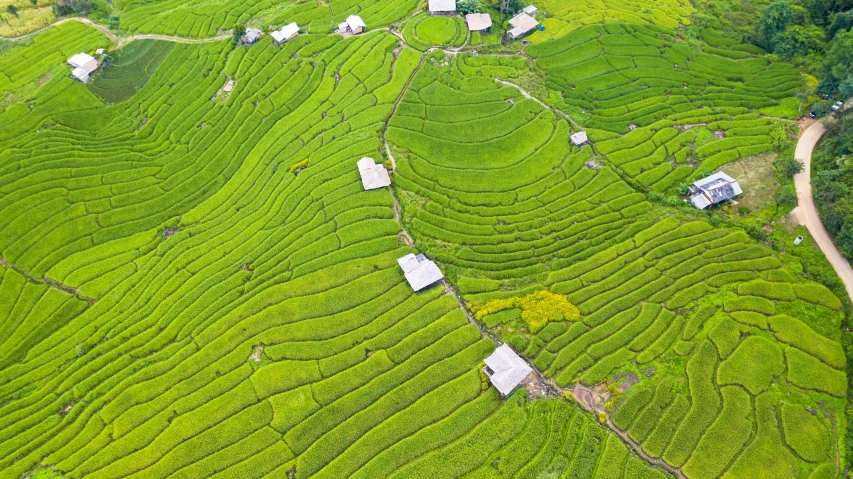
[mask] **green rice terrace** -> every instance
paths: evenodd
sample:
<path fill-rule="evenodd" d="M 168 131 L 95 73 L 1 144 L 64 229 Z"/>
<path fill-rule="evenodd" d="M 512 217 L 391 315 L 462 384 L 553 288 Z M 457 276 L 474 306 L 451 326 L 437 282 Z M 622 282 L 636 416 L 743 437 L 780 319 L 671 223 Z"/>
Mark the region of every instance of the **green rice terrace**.
<path fill-rule="evenodd" d="M 536 18 L 545 28 L 509 42 L 499 15 L 487 4 L 494 24 L 489 32 L 469 32 L 463 16 L 429 15 L 429 3 L 395 0 L 195 2 L 121 0 L 111 29 L 71 20 L 0 45 L 0 478 L 354 478 L 825 479 L 842 477 L 848 465 L 848 368 L 843 336 L 852 307 L 842 288 L 809 272 L 826 260 L 808 239 L 799 246 L 765 239 L 780 223 L 759 235 L 736 220 L 769 222 L 777 203 L 754 212 L 728 204 L 702 212 L 685 203 L 687 185 L 749 157 L 779 154 L 793 144 L 806 76 L 798 68 L 758 48 L 699 27 L 686 34 L 698 6 L 687 1 L 542 0 Z M 441 274 L 421 290 L 400 258 L 434 262 Z M 66 60 L 84 51 L 100 65 L 88 82 L 76 81 Z M 368 157 L 390 173 L 390 186 L 369 187 L 360 159 Z M 504 394 L 496 365 L 500 359 L 522 372 Z M 231 38 L 231 28 L 241 24 L 265 31 L 256 43 Z M 355 13 L 368 25 L 364 32 L 334 32 Z M 301 33 L 277 44 L 271 32 L 293 21 Z"/>

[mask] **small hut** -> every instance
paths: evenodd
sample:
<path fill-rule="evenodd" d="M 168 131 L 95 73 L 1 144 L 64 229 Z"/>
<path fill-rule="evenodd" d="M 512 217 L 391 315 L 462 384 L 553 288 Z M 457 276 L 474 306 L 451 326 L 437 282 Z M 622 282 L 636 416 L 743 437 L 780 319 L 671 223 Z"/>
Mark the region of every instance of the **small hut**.
<path fill-rule="evenodd" d="M 272 33 L 272 36 L 276 44 L 280 45 L 285 42 L 297 36 L 300 30 L 297 24 L 294 22 L 283 27 L 279 30 Z"/>
<path fill-rule="evenodd" d="M 691 196 L 690 201 L 697 209 L 704 209 L 712 205 L 718 204 L 731 199 L 735 196 L 742 194 L 743 192 L 737 181 L 725 173 L 720 172 L 695 182 L 690 187 Z"/>
<path fill-rule="evenodd" d="M 456 5 L 456 0 L 428 0 L 428 10 L 431 15 L 450 15 L 455 14 L 457 10 Z"/>
<path fill-rule="evenodd" d="M 415 255 L 410 253 L 398 259 L 398 263 L 403 271 L 406 279 L 414 291 L 418 291 L 442 279 L 444 276 L 436 264 L 432 261 L 428 259 L 422 254 Z"/>
<path fill-rule="evenodd" d="M 356 15 L 350 15 L 342 25 L 346 25 L 346 30 L 354 34 L 358 34 L 363 32 L 367 27 L 361 17 Z"/>
<path fill-rule="evenodd" d="M 260 38 L 261 34 L 261 30 L 257 29 L 248 29 L 245 34 L 242 38 L 242 43 L 249 45 L 256 43 Z"/>
<path fill-rule="evenodd" d="M 526 14 L 532 16 L 536 16 L 534 15 L 538 14 L 538 9 L 534 5 L 530 5 L 522 9 L 522 12 Z"/>
<path fill-rule="evenodd" d="M 509 20 L 509 24 L 513 27 L 508 32 L 512 39 L 517 39 L 535 29 L 539 24 L 537 20 L 528 14 L 522 12 Z"/>
<path fill-rule="evenodd" d="M 496 349 L 485 361 L 484 371 L 498 391 L 505 397 L 515 390 L 527 377 L 532 371 L 531 367 L 513 351 L 509 345 L 503 344 Z"/>
<path fill-rule="evenodd" d="M 383 164 L 375 164 L 373 158 L 365 157 L 357 162 L 358 169 L 360 174 L 364 190 L 371 190 L 385 187 L 390 185 L 391 181 L 387 170 Z"/>
<path fill-rule="evenodd" d="M 66 62 L 75 69 L 70 74 L 78 80 L 84 83 L 88 82 L 90 78 L 90 75 L 96 71 L 98 67 L 98 63 L 96 59 L 85 53 L 80 53 L 73 56 Z"/>
<path fill-rule="evenodd" d="M 489 14 L 481 13 L 473 13 L 465 16 L 465 20 L 468 27 L 469 31 L 479 31 L 481 32 L 490 30 L 492 26 L 492 22 L 491 18 Z"/>
<path fill-rule="evenodd" d="M 571 141 L 574 145 L 579 146 L 587 142 L 588 140 L 587 134 L 584 130 L 579 132 L 575 133 L 570 136 Z"/>

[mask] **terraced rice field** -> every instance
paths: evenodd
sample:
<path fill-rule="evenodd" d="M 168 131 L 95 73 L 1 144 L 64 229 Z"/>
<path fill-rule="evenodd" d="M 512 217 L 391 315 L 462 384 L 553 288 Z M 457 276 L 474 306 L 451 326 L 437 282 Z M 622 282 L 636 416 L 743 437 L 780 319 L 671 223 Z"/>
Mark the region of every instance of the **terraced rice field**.
<path fill-rule="evenodd" d="M 422 52 L 408 41 L 435 33 L 430 24 L 457 20 L 413 16 L 399 37 L 381 30 L 344 39 L 325 30 L 332 19 L 358 10 L 371 27 L 408 17 L 415 6 L 392 1 L 352 5 L 282 4 L 273 15 L 298 21 L 312 31 L 277 48 L 268 36 L 255 45 L 234 47 L 230 40 L 188 44 L 137 40 L 112 53 L 113 61 L 89 86 L 71 80 L 63 63 L 70 54 L 110 46 L 109 39 L 87 26 L 67 22 L 0 54 L 0 90 L 7 99 L 0 116 L 0 477 L 20 478 L 42 466 L 66 478 L 159 477 L 387 477 L 744 478 L 829 478 L 845 466 L 846 357 L 839 341 L 845 305 L 825 287 L 803 277 L 798 262 L 758 244 L 743 231 L 649 201 L 648 190 L 671 191 L 679 182 L 738 158 L 772 150 L 769 134 L 799 83 L 797 71 L 734 45 L 703 43 L 701 52 L 686 48 L 658 17 L 688 19 L 685 4 L 661 4 L 642 25 L 608 24 L 574 28 L 519 55 Z M 188 6 L 159 2 L 129 7 L 122 22 L 140 21 L 135 30 L 207 36 L 234 20 L 210 3 L 210 17 L 173 14 Z M 479 371 L 496 341 L 508 342 L 540 375 L 525 389 L 503 399 Z M 395 260 L 409 252 L 423 252 L 441 266 L 448 280 L 414 294 Z M 364 191 L 354 163 L 366 155 L 393 168 L 391 188 Z M 539 78 L 548 96 L 533 99 L 516 86 Z M 244 4 L 227 15 L 256 16 L 272 5 Z M 592 143 L 573 147 L 568 136 L 584 128 Z M 180 27 L 159 20 L 184 18 Z"/>

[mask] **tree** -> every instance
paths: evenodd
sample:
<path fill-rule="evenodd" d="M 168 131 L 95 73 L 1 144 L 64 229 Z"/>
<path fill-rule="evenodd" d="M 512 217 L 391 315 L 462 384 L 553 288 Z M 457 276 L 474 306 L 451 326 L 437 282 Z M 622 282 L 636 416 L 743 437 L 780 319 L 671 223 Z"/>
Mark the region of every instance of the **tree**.
<path fill-rule="evenodd" d="M 788 178 L 792 178 L 793 176 L 802 172 L 804 168 L 804 165 L 802 161 L 797 159 L 792 156 L 787 156 L 776 160 L 775 164 L 776 163 L 784 175 Z"/>
<path fill-rule="evenodd" d="M 30 0 L 30 2 L 33 6 L 37 6 L 37 4 L 38 0 Z"/>
<path fill-rule="evenodd" d="M 18 13 L 17 8 L 13 5 L 9 4 L 11 5 L 7 5 L 6 10 L 7 13 L 16 17 L 17 18 L 18 17 Z"/>
<path fill-rule="evenodd" d="M 480 13 L 481 11 L 479 0 L 460 0 L 457 4 L 457 9 L 460 13 L 464 15 L 472 13 Z"/>
<path fill-rule="evenodd" d="M 238 25 L 233 28 L 232 37 L 232 42 L 234 45 L 238 44 L 246 33 L 246 29 L 244 25 Z"/>
<path fill-rule="evenodd" d="M 813 25 L 808 26 L 793 25 L 774 35 L 772 51 L 787 60 L 791 60 L 795 57 L 807 55 L 812 52 L 822 50 L 824 34 L 821 29 Z"/>
<path fill-rule="evenodd" d="M 76 13 L 84 15 L 90 12 L 92 8 L 91 0 L 58 0 L 52 7 L 53 13 L 57 16 L 65 16 Z"/>
<path fill-rule="evenodd" d="M 755 26 L 755 31 L 756 43 L 766 50 L 774 52 L 774 39 L 779 33 L 784 32 L 788 25 L 801 23 L 804 17 L 804 10 L 800 7 L 795 7 L 784 1 L 778 1 L 773 3 L 765 9 Z"/>
<path fill-rule="evenodd" d="M 838 82 L 844 81 L 853 76 L 853 31 L 845 31 L 837 34 L 833 40 L 824 60 L 824 69 L 825 75 Z"/>

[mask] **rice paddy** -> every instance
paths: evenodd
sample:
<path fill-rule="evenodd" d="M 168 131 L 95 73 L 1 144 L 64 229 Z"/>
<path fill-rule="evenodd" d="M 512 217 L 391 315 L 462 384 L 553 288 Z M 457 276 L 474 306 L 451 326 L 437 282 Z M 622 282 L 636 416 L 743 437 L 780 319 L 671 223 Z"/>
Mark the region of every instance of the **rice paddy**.
<path fill-rule="evenodd" d="M 678 185 L 739 159 L 775 151 L 770 132 L 786 115 L 801 80 L 797 70 L 738 45 L 688 47 L 674 29 L 689 23 L 689 3 L 618 4 L 591 18 L 585 4 L 539 6 L 563 27 L 547 29 L 523 54 L 466 52 L 468 37 L 460 18 L 419 15 L 411 2 L 335 2 L 326 4 L 249 2 L 230 9 L 215 1 L 200 7 L 166 1 L 125 4 L 120 25 L 126 30 L 203 38 L 252 19 L 274 25 L 297 20 L 305 33 L 278 47 L 267 36 L 251 47 L 226 40 L 186 44 L 145 38 L 107 52 L 112 62 L 85 85 L 70 79 L 65 61 L 76 52 L 115 47 L 106 36 L 84 24 L 64 22 L 0 53 L 0 248 L 0 477 L 322 477 L 488 477 L 645 478 L 834 477 L 844 465 L 847 396 L 846 355 L 839 338 L 846 305 L 824 286 L 804 277 L 798 261 L 756 242 L 745 231 L 651 201 L 649 192 L 672 194 Z M 537 372 L 527 386 L 503 398 L 480 369 L 497 341 L 511 345 Z M 414 293 L 395 260 L 418 251 L 438 263 L 447 281 Z M 392 187 L 364 191 L 355 163 L 366 156 L 391 168 Z M 332 25 L 352 12 L 361 15 L 372 31 L 346 38 L 329 34 Z M 583 129 L 591 141 L 576 147 L 569 136 Z M 378 28 L 404 19 L 399 36 Z M 536 97 L 519 87 L 539 84 Z"/>

